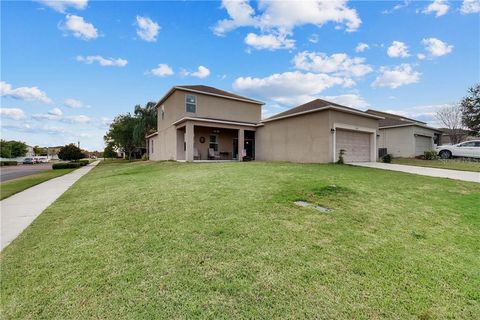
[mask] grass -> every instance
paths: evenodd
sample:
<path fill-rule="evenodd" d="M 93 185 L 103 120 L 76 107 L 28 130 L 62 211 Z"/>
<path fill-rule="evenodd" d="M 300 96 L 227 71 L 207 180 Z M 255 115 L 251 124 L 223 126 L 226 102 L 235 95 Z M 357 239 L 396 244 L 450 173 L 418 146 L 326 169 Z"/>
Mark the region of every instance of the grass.
<path fill-rule="evenodd" d="M 56 177 L 61 176 L 74 170 L 72 169 L 60 169 L 58 170 L 47 170 L 27 176 L 22 177 L 15 179 L 10 180 L 0 183 L 0 200 L 2 200 L 33 186 L 41 183 Z"/>
<path fill-rule="evenodd" d="M 466 171 L 480 172 L 480 162 L 458 159 L 436 160 L 426 160 L 407 158 L 394 158 L 392 163 L 409 165 L 427 167 L 447 169 Z"/>
<path fill-rule="evenodd" d="M 205 164 L 136 162 L 124 163 L 104 161 L 65 193 L 1 254 L 1 305 L 4 318 L 70 318 L 135 319 L 244 318 L 407 319 L 478 318 L 480 307 L 480 184 L 349 166 L 250 162 Z M 321 213 L 311 208 L 296 207 L 292 202 L 301 199 L 333 209 L 330 213 Z"/>

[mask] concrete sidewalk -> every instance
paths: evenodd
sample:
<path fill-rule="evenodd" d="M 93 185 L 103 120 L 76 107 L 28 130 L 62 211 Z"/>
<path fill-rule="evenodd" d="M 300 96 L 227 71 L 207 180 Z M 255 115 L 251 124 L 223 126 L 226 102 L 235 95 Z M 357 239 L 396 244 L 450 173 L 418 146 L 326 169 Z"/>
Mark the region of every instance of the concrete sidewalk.
<path fill-rule="evenodd" d="M 0 202 L 1 215 L 0 240 L 0 251 L 10 244 L 20 233 L 32 223 L 34 219 L 38 216 L 79 179 L 97 165 L 99 161 L 93 163 L 75 170 L 67 174 L 47 181 L 27 189 L 1 201 Z"/>
<path fill-rule="evenodd" d="M 415 166 L 394 164 L 373 162 L 361 162 L 357 163 L 350 163 L 350 165 L 373 168 L 403 172 L 427 176 L 435 177 L 446 178 L 465 181 L 475 182 L 480 183 L 480 173 L 476 172 L 453 170 L 434 168 Z"/>

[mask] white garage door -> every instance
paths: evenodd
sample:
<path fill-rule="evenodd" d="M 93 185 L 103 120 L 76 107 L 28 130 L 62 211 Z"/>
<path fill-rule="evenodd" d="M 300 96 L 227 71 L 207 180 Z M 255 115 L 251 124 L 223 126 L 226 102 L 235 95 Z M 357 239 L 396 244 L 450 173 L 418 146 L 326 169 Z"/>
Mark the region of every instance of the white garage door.
<path fill-rule="evenodd" d="M 425 151 L 429 151 L 433 149 L 433 140 L 431 137 L 421 136 L 415 136 L 415 154 L 416 156 L 421 155 L 423 155 Z"/>
<path fill-rule="evenodd" d="M 345 150 L 344 158 L 346 162 L 363 162 L 370 161 L 370 142 L 371 134 L 362 132 L 354 131 L 341 130 L 337 129 L 336 134 L 336 157 L 338 160 L 338 155 L 341 149 Z"/>

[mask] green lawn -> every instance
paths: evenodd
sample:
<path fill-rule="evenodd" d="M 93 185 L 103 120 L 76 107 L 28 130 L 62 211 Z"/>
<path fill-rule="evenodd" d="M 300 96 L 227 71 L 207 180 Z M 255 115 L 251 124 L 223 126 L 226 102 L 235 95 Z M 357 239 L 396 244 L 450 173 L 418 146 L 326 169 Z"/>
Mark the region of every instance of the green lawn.
<path fill-rule="evenodd" d="M 56 177 L 61 176 L 74 170 L 72 169 L 59 169 L 57 170 L 48 170 L 37 173 L 31 175 L 10 180 L 0 183 L 0 201 L 14 194 L 22 191 L 33 186 Z"/>
<path fill-rule="evenodd" d="M 459 159 L 435 160 L 426 160 L 406 158 L 394 158 L 392 163 L 399 164 L 411 165 L 416 166 L 429 167 L 455 170 L 468 171 L 480 172 L 480 162 L 471 161 Z"/>
<path fill-rule="evenodd" d="M 111 163 L 105 160 L 62 196 L 1 254 L 1 305 L 4 318 L 72 318 L 133 319 L 247 318 L 404 319 L 476 319 L 480 313 L 480 184 L 351 166 L 252 162 L 199 164 L 164 162 Z M 292 202 L 301 199 L 335 210 L 329 214 L 295 206 Z"/>

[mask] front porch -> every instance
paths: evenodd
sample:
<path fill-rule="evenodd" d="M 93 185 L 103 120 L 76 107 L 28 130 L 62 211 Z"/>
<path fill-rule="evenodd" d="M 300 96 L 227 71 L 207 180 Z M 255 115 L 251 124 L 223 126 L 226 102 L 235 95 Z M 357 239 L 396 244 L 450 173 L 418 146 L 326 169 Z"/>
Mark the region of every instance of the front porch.
<path fill-rule="evenodd" d="M 177 125 L 176 129 L 177 139 L 177 160 L 201 162 L 215 161 L 219 162 L 228 161 L 237 161 L 254 160 L 255 156 L 255 132 L 256 128 L 253 124 L 243 125 L 224 123 L 213 123 L 202 121 L 189 120 Z"/>

